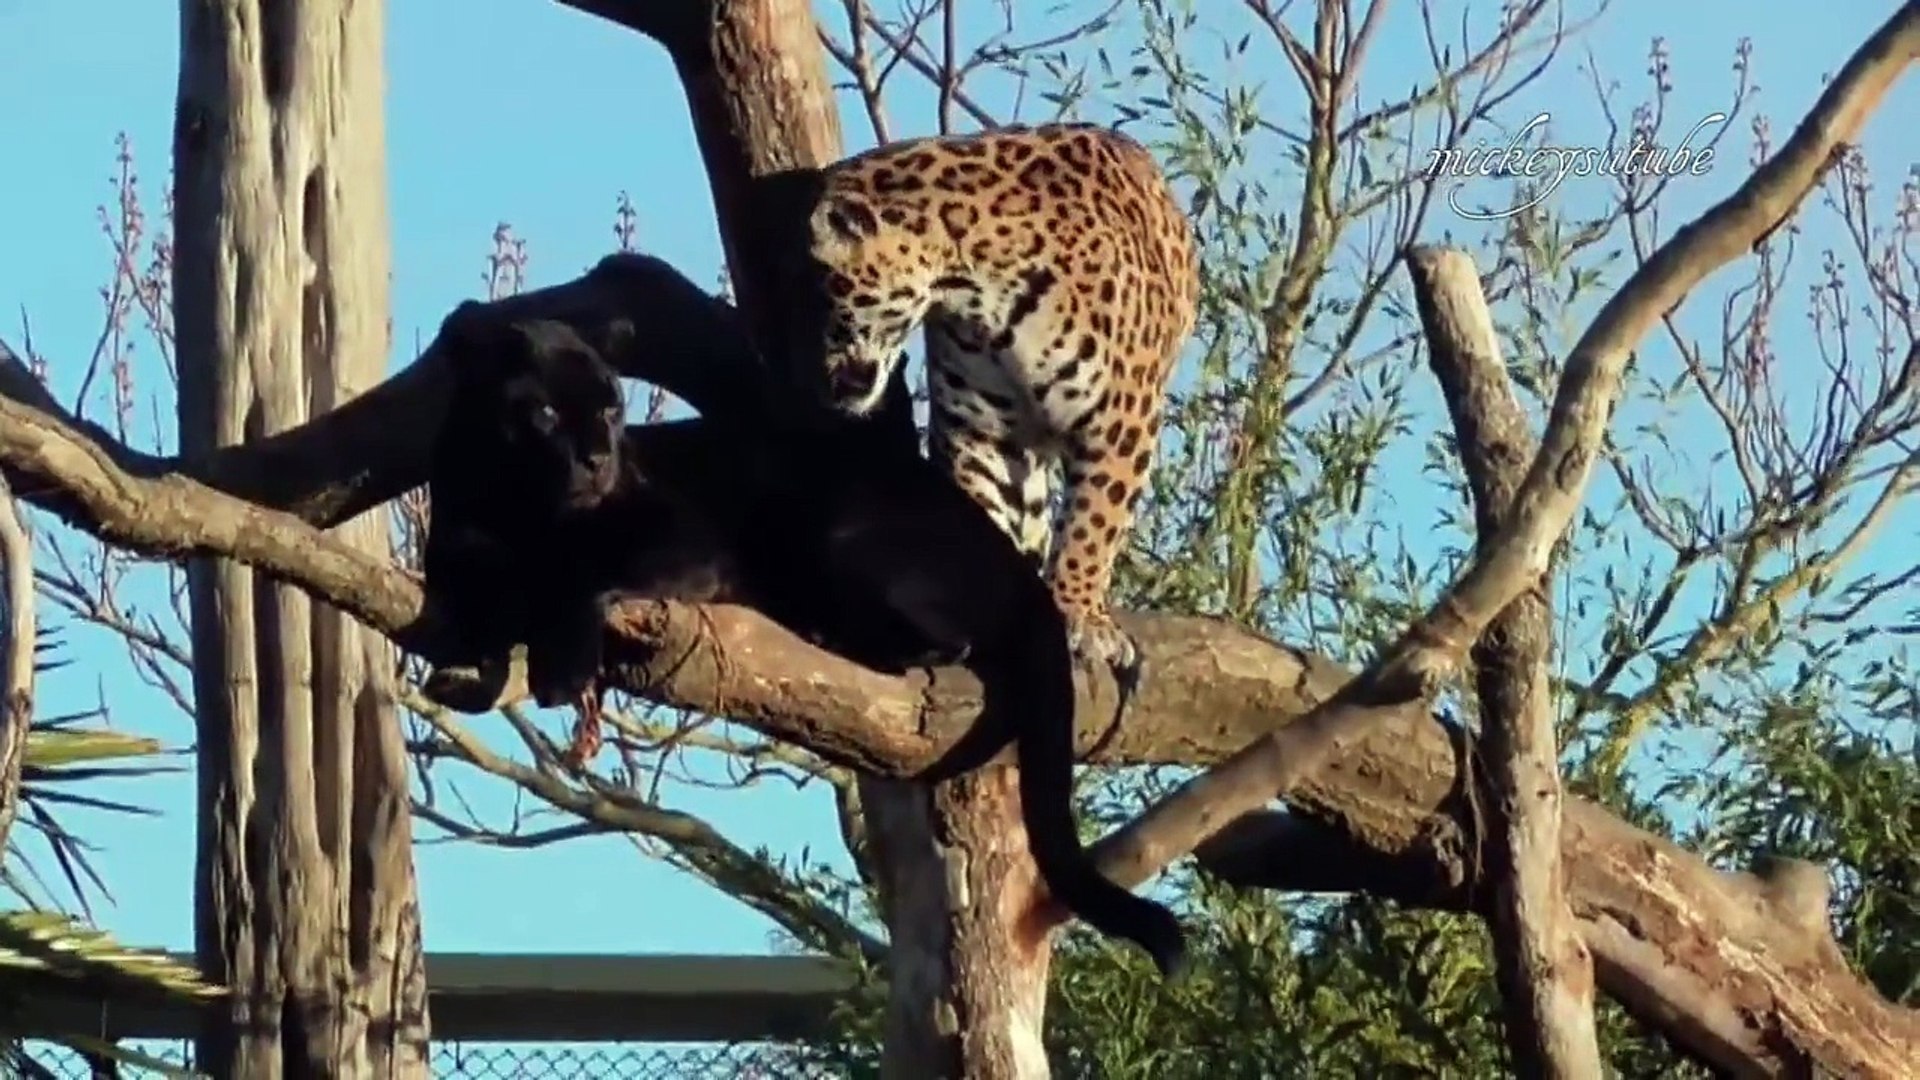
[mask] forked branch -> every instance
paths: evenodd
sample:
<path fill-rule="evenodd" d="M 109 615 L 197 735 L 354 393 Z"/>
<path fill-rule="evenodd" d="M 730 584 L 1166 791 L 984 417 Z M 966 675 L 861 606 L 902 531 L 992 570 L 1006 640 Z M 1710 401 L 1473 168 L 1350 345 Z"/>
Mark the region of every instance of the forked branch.
<path fill-rule="evenodd" d="M 1498 984 L 1506 1005 L 1504 1017 L 1514 1069 L 1521 1075 L 1579 1080 L 1603 1075 L 1594 1017 L 1592 963 L 1568 909 L 1559 842 L 1562 792 L 1551 682 L 1553 609 L 1544 578 L 1534 580 L 1497 616 L 1472 651 L 1486 780 L 1484 849 L 1491 872 L 1490 918 Z M 1474 262 L 1462 252 L 1417 247 L 1406 255 L 1433 369 L 1454 424 L 1458 452 L 1472 495 L 1482 544 L 1500 533 L 1536 445 L 1501 361 L 1498 338 Z"/>

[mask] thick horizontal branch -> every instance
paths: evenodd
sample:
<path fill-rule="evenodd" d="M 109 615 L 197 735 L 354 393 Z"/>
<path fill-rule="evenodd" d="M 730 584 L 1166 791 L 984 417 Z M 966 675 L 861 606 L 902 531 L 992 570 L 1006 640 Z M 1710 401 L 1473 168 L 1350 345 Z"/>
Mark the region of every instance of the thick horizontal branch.
<path fill-rule="evenodd" d="M 0 467 L 19 497 L 112 544 L 147 555 L 175 559 L 198 555 L 228 555 L 324 598 L 409 647 L 424 640 L 419 584 L 399 566 L 329 537 L 301 519 L 216 490 L 139 455 L 13 397 L 9 386 L 0 397 Z M 0 385 L 23 376 L 37 388 L 15 355 L 0 346 Z M 141 473 L 127 471 L 124 462 L 140 462 Z"/>
<path fill-rule="evenodd" d="M 431 398 L 445 378 L 436 352 L 329 416 L 250 447 L 278 465 L 271 471 L 232 453 L 196 467 L 129 450 L 54 405 L 17 357 L 0 346 L 0 471 L 27 501 L 116 546 L 166 559 L 209 554 L 236 558 L 330 602 L 431 660 L 436 653 L 434 629 L 416 577 L 398 566 L 350 548 L 277 502 L 320 520 L 339 519 L 375 492 L 404 492 L 424 468 L 423 461 L 443 404 Z M 632 601 L 610 614 L 610 683 L 659 700 L 741 720 L 842 763 L 881 775 L 911 775 L 937 759 L 972 724 L 980 707 L 979 683 L 962 668 L 939 669 L 904 680 L 875 673 L 807 643 L 745 607 Z M 1111 730 L 1099 720 L 1117 712 L 1118 690 L 1109 678 L 1082 679 L 1083 747 L 1097 760 L 1113 762 L 1204 761 L 1260 732 L 1271 716 L 1297 713 L 1309 704 L 1295 685 L 1316 660 L 1203 618 L 1123 615 L 1161 677 L 1134 691 L 1129 716 L 1177 714 L 1202 691 L 1219 704 L 1195 730 L 1135 723 Z M 592 329 L 619 326 L 611 310 L 658 311 L 656 325 L 685 320 L 672 309 L 684 301 L 675 288 L 644 293 L 645 303 L 609 290 L 590 315 L 548 304 L 533 308 L 543 317 L 564 317 L 592 341 Z M 392 458 L 349 446 L 354 432 L 412 430 L 379 444 Z M 629 349 L 632 370 L 679 371 L 680 361 Z M 738 352 L 697 358 L 709 370 L 740 370 Z M 543 293 L 553 296 L 586 296 L 594 275 Z M 641 429 L 638 453 L 646 454 L 650 430 Z M 216 485 L 252 492 L 258 504 Z M 329 463 L 345 469 L 344 478 L 328 477 Z"/>
<path fill-rule="evenodd" d="M 1811 1060 L 1841 1076 L 1902 1076 L 1920 1056 L 1920 1013 L 1887 1003 L 1852 973 L 1828 931 L 1823 871 L 1809 864 L 1781 860 L 1759 873 L 1722 873 L 1676 844 L 1636 829 L 1589 801 L 1567 800 L 1559 842 L 1572 912 L 1584 943 L 1592 954 L 1598 983 L 1609 995 L 1693 1052 L 1739 1075 L 1799 1076 Z M 1268 811 L 1246 816 L 1230 824 L 1198 851 L 1204 869 L 1235 885 L 1292 891 L 1360 888 L 1409 905 L 1442 910 L 1482 910 L 1485 902 L 1469 896 L 1462 867 L 1385 865 L 1364 848 L 1359 859 L 1342 858 L 1337 839 L 1315 832 L 1287 814 Z M 1338 859 L 1339 872 L 1308 864 Z"/>

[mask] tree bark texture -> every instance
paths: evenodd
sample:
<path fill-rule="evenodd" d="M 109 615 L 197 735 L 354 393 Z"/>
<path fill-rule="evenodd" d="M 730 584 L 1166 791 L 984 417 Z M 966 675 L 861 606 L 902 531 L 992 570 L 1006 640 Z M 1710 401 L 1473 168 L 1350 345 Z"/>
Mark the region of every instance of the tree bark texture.
<path fill-rule="evenodd" d="M 1559 844 L 1562 793 L 1549 666 L 1552 660 L 1552 608 L 1544 576 L 1506 607 L 1471 650 L 1479 713 L 1487 822 L 1480 828 L 1491 887 L 1490 917 L 1497 982 L 1503 995 L 1508 1046 L 1516 1074 L 1546 1080 L 1597 1080 L 1603 1074 L 1594 1017 L 1592 964 L 1568 906 Z M 1434 372 L 1449 408 L 1475 508 L 1478 536 L 1483 544 L 1505 527 L 1512 501 L 1537 448 L 1500 360 L 1498 339 L 1474 263 L 1463 251 L 1416 247 L 1407 257 Z"/>
<path fill-rule="evenodd" d="M 210 1019 L 198 1042 L 197 1065 L 216 1076 L 244 1078 L 426 1076 L 427 1020 L 404 757 L 395 712 L 395 655 L 391 644 L 338 609 L 230 560 L 199 558 L 189 564 L 200 795 L 195 940 L 203 971 L 232 988 L 230 1015 Z M 178 420 L 183 453 L 206 454 L 297 427 L 378 382 L 389 346 L 386 294 L 389 263 L 384 151 L 383 5 L 375 0 L 184 0 L 174 151 L 177 237 L 174 284 L 180 366 Z M 391 556 L 384 515 L 370 513 L 335 530 L 341 546 L 384 561 Z"/>
<path fill-rule="evenodd" d="M 860 798 L 877 861 L 873 871 L 889 928 L 889 1004 L 881 1072 L 890 1077 L 1042 1078 L 1049 1074 L 1041 1039 L 1048 967 L 1038 875 L 1027 850 L 1014 764 L 1006 758 L 975 773 L 936 786 L 879 778 L 862 778 Z M 787 169 L 821 167 L 842 156 L 841 130 L 815 22 L 807 0 L 684 0 L 669 5 L 590 5 L 648 33 L 667 47 L 680 74 L 708 174 L 734 289 L 747 324 L 763 342 L 781 331 L 776 288 L 766 275 L 776 263 L 756 246 L 766 232 L 754 193 L 755 180 Z"/>
<path fill-rule="evenodd" d="M 37 630 L 35 612 L 35 592 L 30 539 L 11 490 L 0 480 L 0 585 L 5 601 L 4 626 L 0 626 L 0 856 L 7 852 L 10 834 L 19 810 L 27 739 L 34 715 Z"/>

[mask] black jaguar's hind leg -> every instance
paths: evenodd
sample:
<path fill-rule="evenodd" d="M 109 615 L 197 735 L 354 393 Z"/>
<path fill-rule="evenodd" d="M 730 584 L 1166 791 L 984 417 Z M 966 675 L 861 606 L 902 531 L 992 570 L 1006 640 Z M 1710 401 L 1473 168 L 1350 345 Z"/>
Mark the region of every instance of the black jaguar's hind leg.
<path fill-rule="evenodd" d="M 842 582 L 840 591 L 845 600 L 843 623 L 838 629 L 843 650 L 852 658 L 879 669 L 895 672 L 966 664 L 976 645 L 964 598 L 958 592 L 967 586 L 930 570 L 904 552 L 888 552 L 893 558 L 876 560 Z"/>
<path fill-rule="evenodd" d="M 893 607 L 893 616 L 903 629 L 902 635 L 894 639 L 902 667 L 936 667 L 962 665 L 970 658 L 974 644 L 962 625 L 948 617 L 949 611 L 937 605 L 897 604 Z"/>

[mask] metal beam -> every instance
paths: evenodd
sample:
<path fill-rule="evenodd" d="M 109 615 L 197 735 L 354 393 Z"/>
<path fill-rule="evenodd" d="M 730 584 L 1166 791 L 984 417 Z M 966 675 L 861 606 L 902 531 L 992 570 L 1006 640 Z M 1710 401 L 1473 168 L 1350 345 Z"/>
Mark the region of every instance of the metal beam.
<path fill-rule="evenodd" d="M 426 956 L 432 1036 L 437 1041 L 538 1042 L 729 1042 L 792 1039 L 824 1030 L 830 1009 L 854 988 L 854 975 L 845 965 L 822 957 L 431 953 Z M 195 1005 L 151 1004 L 77 995 L 36 999 L 6 1020 L 12 1032 L 31 1038 L 66 1032 L 114 1038 L 191 1039 L 196 1031 Z M 191 966 L 192 954 L 170 954 Z"/>

